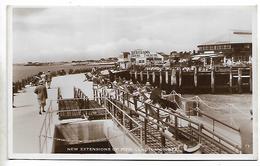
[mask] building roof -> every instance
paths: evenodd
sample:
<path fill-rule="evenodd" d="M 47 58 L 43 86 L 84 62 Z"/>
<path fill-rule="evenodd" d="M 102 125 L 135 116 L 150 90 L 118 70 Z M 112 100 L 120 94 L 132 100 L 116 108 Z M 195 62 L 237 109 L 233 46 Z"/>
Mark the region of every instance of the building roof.
<path fill-rule="evenodd" d="M 216 45 L 227 44 L 244 43 L 252 43 L 252 33 L 248 31 L 233 31 L 227 34 L 222 35 L 218 37 L 213 40 L 207 42 L 199 45 L 197 46 L 208 45 Z"/>

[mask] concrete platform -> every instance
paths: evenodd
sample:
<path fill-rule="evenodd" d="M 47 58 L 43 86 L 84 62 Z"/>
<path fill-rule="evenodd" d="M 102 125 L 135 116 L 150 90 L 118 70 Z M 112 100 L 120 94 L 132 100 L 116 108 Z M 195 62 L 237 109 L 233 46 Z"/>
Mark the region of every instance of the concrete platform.
<path fill-rule="evenodd" d="M 14 102 L 15 108 L 13 108 L 13 149 L 13 153 L 39 153 L 39 136 L 40 130 L 46 113 L 39 115 L 39 110 L 38 106 L 37 97 L 34 93 L 35 87 L 28 86 L 18 93 L 15 94 L 14 98 Z M 74 75 L 69 75 L 57 77 L 53 78 L 51 85 L 51 89 L 48 89 L 48 96 L 47 103 L 45 109 L 49 108 L 50 100 L 57 100 L 57 88 L 60 87 L 62 91 L 63 98 L 69 98 L 73 97 L 73 86 L 76 86 L 80 88 L 88 95 L 92 95 L 92 83 L 88 82 L 83 82 L 85 78 L 84 74 L 76 74 Z M 64 87 L 64 82 L 67 84 Z M 55 107 L 52 109 L 58 109 Z"/>
<path fill-rule="evenodd" d="M 35 87 L 26 87 L 22 92 L 15 94 L 14 101 L 15 108 L 13 108 L 13 152 L 16 153 L 38 153 L 39 151 L 39 138 L 38 140 L 40 130 L 45 114 L 39 115 L 39 111 L 37 99 L 36 93 L 35 95 L 34 92 Z M 48 89 L 48 98 L 46 106 L 46 112 L 51 100 L 52 99 L 56 99 L 57 97 L 57 89 Z"/>

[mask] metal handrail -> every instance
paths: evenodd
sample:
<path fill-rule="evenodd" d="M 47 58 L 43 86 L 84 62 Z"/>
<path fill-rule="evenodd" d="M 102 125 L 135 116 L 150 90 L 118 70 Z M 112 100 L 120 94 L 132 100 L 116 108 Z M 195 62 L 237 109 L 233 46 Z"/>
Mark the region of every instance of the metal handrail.
<path fill-rule="evenodd" d="M 139 126 L 142 126 L 137 122 L 135 121 L 137 120 L 135 120 L 124 111 L 116 105 L 110 100 L 106 98 L 105 97 L 106 101 L 107 101 L 113 105 L 118 109 L 130 119 L 134 122 Z"/>
<path fill-rule="evenodd" d="M 226 143 L 232 147 L 233 147 L 238 150 L 241 151 L 241 148 L 237 145 L 234 144 L 225 138 L 215 134 L 215 133 L 203 127 L 202 128 L 202 132 L 204 130 L 209 133 L 211 134 L 220 140 Z"/>
<path fill-rule="evenodd" d="M 197 126 L 201 125 L 200 124 L 196 122 L 195 122 L 189 118 L 182 115 L 178 114 L 179 113 L 175 111 L 171 112 L 167 110 L 160 108 L 148 103 L 146 103 L 143 101 L 141 101 L 137 100 L 137 101 L 142 103 L 145 104 L 150 105 L 150 106 L 162 111 L 163 111 L 171 115 L 177 116 L 179 118 L 194 124 Z M 224 138 L 220 136 L 215 133 L 214 132 L 214 136 L 220 140 L 221 140 L 229 145 L 234 148 L 240 151 L 240 147 L 239 149 L 238 145 L 235 145 L 231 143 L 227 140 Z M 223 125 L 232 129 L 239 132 L 239 130 L 222 122 L 219 124 L 223 124 Z M 131 97 L 132 96 L 134 95 L 130 94 L 129 93 L 125 91 L 120 88 L 119 91 L 125 93 Z M 204 136 L 205 132 L 204 134 L 203 129 L 199 135 L 203 138 L 207 136 Z M 145 119 L 148 117 L 146 117 L 141 114 L 140 115 L 137 111 L 138 115 L 139 115 L 145 118 Z M 211 131 L 209 130 L 204 127 L 202 128 L 206 131 Z M 208 118 L 212 118 L 214 121 L 214 118 L 210 117 Z M 205 116 L 208 114 L 204 115 L 204 112 L 203 115 Z M 156 122 L 153 123 L 157 124 Z M 197 112 L 200 113 L 202 112 Z M 141 112 L 143 112 L 142 110 Z M 217 122 L 219 122 L 218 120 Z M 211 133 L 213 133 L 212 131 Z"/>
<path fill-rule="evenodd" d="M 52 114 L 52 100 L 50 100 L 50 104 L 47 110 L 46 114 L 44 118 L 43 123 L 40 130 L 39 139 L 39 149 L 41 153 L 43 148 L 41 145 L 41 139 L 43 131 L 44 127 L 45 129 L 45 135 L 47 135 L 48 130 L 50 127 L 50 121 L 49 119 L 48 127 L 46 130 L 47 117 L 50 116 L 51 112 Z M 44 142 L 45 144 L 47 140 L 47 139 L 45 137 Z"/>
<path fill-rule="evenodd" d="M 231 147 L 226 147 L 226 146 L 218 142 L 214 139 L 213 139 L 210 137 L 206 135 L 201 133 L 192 127 L 191 128 L 193 132 L 194 132 L 203 138 L 212 143 L 221 149 L 222 149 L 227 152 L 230 153 L 238 153 L 241 151 L 239 150 L 241 149 L 236 146 L 233 147 L 239 151 L 239 152 L 235 151 L 232 149 L 229 148 Z M 230 144 L 229 144 L 229 145 L 233 146 Z M 226 143 L 228 143 L 227 141 Z"/>

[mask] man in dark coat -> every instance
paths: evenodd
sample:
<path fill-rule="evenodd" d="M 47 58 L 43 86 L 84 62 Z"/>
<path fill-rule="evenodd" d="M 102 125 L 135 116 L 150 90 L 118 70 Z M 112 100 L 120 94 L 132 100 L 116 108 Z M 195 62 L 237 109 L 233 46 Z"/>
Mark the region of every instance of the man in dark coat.
<path fill-rule="evenodd" d="M 157 87 L 153 89 L 151 93 L 150 98 L 151 99 L 153 104 L 159 103 L 159 102 L 161 98 L 161 92 L 162 92 L 160 88 L 157 86 Z"/>
<path fill-rule="evenodd" d="M 40 116 L 42 114 L 41 111 L 44 112 L 45 112 L 44 108 L 46 104 L 46 99 L 48 98 L 47 94 L 47 90 L 44 84 L 44 81 L 40 80 L 39 83 L 39 84 L 36 88 L 34 92 L 35 93 L 37 94 L 37 97 L 39 105 L 39 112 Z"/>

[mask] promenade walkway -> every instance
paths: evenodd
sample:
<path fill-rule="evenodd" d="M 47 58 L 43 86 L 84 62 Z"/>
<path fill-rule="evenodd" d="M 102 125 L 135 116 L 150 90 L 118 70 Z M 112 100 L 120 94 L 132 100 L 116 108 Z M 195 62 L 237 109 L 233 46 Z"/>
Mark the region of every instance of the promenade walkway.
<path fill-rule="evenodd" d="M 13 118 L 13 153 L 39 153 L 39 134 L 45 114 L 39 115 L 39 111 L 36 94 L 34 92 L 35 86 L 28 86 L 18 93 L 15 94 L 14 98 L 14 102 L 15 108 L 13 108 L 12 116 Z M 85 78 L 84 74 L 76 74 L 72 75 L 68 75 L 64 76 L 54 77 L 51 84 L 51 89 L 48 89 L 48 96 L 47 103 L 45 109 L 49 108 L 50 100 L 57 100 L 57 88 L 60 87 L 62 94 L 63 98 L 69 98 L 73 97 L 73 86 L 77 86 L 83 90 L 86 95 L 92 96 L 93 92 L 92 91 L 92 83 L 87 81 L 83 82 Z"/>

